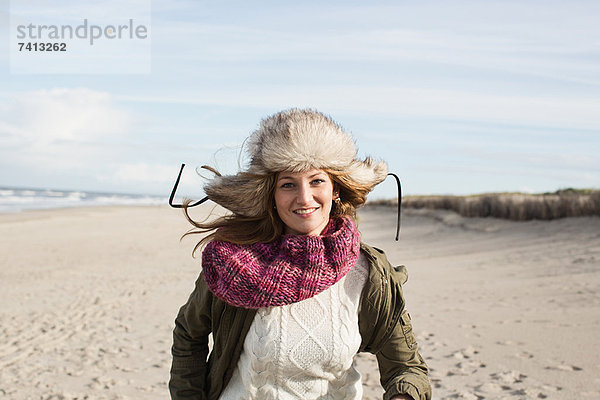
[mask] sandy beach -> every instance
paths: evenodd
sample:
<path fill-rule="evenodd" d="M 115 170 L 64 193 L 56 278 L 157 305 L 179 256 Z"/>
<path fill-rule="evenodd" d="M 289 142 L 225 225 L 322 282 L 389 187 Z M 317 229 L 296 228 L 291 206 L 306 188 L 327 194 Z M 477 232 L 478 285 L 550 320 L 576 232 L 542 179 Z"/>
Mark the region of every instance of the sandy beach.
<path fill-rule="evenodd" d="M 361 210 L 359 228 L 365 241 L 386 251 L 391 263 L 407 265 L 409 278 L 404 290 L 421 350 L 430 367 L 435 399 L 600 399 L 600 217 L 587 217 L 545 221 L 513 222 L 494 219 L 464 218 L 450 212 L 406 210 L 399 243 L 394 241 L 395 213 L 391 207 L 372 207 Z M 180 210 L 157 207 L 102 207 L 32 211 L 0 215 L 0 399 L 166 399 L 170 360 L 171 332 L 178 307 L 186 301 L 200 270 L 200 261 L 190 256 L 196 239 L 179 237 L 189 228 Z M 376 365 L 371 355 L 360 355 L 357 360 L 364 379 L 365 399 L 381 398 Z M 204 216 L 211 207 L 201 207 L 193 215 Z"/>

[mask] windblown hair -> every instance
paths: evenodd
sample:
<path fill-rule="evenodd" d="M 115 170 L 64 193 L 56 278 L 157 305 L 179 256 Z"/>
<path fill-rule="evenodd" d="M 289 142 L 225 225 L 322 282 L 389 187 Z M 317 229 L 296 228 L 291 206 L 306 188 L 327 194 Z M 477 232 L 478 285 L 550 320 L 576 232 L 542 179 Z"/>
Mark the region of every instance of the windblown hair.
<path fill-rule="evenodd" d="M 262 200 L 264 212 L 260 215 L 254 216 L 246 216 L 234 213 L 223 216 L 211 221 L 205 222 L 196 221 L 189 215 L 188 208 L 191 201 L 185 200 L 183 206 L 183 211 L 186 218 L 196 229 L 193 229 L 184 234 L 183 237 L 194 234 L 210 233 L 201 239 L 195 246 L 193 250 L 193 255 L 200 248 L 212 240 L 226 241 L 237 244 L 269 243 L 278 238 L 283 233 L 283 224 L 278 215 L 274 207 L 274 196 L 273 196 L 277 174 L 273 173 L 261 179 L 262 185 L 270 195 L 263 196 Z"/>
<path fill-rule="evenodd" d="M 365 204 L 367 195 L 372 190 L 372 186 L 355 182 L 342 172 L 335 170 L 325 169 L 331 178 L 334 184 L 334 188 L 338 188 L 340 201 L 338 202 L 334 201 L 332 208 L 331 216 L 346 216 L 351 218 L 356 221 L 356 210 L 360 207 Z"/>
<path fill-rule="evenodd" d="M 275 203 L 274 198 L 275 186 L 278 173 L 273 173 L 263 177 L 257 177 L 257 183 L 266 188 L 262 199 L 264 214 L 257 216 L 248 216 L 232 213 L 207 222 L 193 220 L 188 211 L 188 205 L 192 202 L 189 200 L 184 202 L 183 211 L 186 218 L 195 228 L 185 233 L 183 237 L 195 234 L 209 234 L 201 239 L 194 247 L 193 254 L 209 242 L 213 240 L 224 241 L 242 245 L 260 243 L 268 243 L 278 239 L 283 234 L 285 226 L 274 207 Z M 366 202 L 366 196 L 371 190 L 371 186 L 355 183 L 341 172 L 333 170 L 325 169 L 331 179 L 335 188 L 339 190 L 340 201 L 333 201 L 330 217 L 345 216 L 356 221 L 356 210 Z"/>

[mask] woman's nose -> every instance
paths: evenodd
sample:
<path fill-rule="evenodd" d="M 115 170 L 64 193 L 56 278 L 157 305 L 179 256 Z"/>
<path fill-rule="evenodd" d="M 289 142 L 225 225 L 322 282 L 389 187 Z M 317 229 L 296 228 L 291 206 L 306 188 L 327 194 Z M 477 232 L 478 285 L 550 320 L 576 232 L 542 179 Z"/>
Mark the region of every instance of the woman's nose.
<path fill-rule="evenodd" d="M 309 204 L 312 198 L 312 192 L 310 186 L 304 184 L 299 186 L 298 194 L 297 195 L 297 199 L 298 203 L 302 205 L 305 204 Z"/>

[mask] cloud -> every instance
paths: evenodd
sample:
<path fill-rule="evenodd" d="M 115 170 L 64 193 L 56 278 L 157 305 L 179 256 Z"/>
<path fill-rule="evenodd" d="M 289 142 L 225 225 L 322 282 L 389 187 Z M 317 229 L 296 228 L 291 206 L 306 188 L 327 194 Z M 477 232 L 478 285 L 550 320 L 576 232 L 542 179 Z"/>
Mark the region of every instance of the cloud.
<path fill-rule="evenodd" d="M 457 120 L 465 120 L 528 125 L 544 127 L 561 127 L 587 129 L 600 129 L 600 100 L 592 98 L 559 96 L 502 95 L 472 91 L 431 89 L 406 87 L 358 86 L 304 86 L 300 89 L 292 86 L 287 87 L 279 85 L 275 87 L 263 86 L 257 91 L 221 90 L 211 91 L 207 89 L 203 93 L 168 95 L 158 97 L 126 96 L 118 97 L 122 100 L 139 102 L 204 105 L 217 105 L 235 107 L 261 107 L 274 110 L 289 106 L 311 107 L 332 112 L 339 112 L 378 115 L 437 118 Z"/>
<path fill-rule="evenodd" d="M 125 164 L 118 166 L 113 176 L 116 181 L 124 183 L 163 183 L 174 182 L 176 176 L 176 172 L 173 165 L 157 165 L 140 162 L 141 163 Z"/>
<path fill-rule="evenodd" d="M 133 119 L 130 113 L 118 107 L 110 94 L 83 88 L 70 89 L 61 88 L 12 94 L 10 100 L 0 103 L 0 137 L 0 150 L 7 157 L 11 156 L 21 162 L 43 162 L 47 168 L 69 168 L 95 157 L 110 140 L 120 137 L 128 132 Z"/>
<path fill-rule="evenodd" d="M 432 7 L 393 3 L 381 4 L 375 7 L 358 4 L 347 4 L 343 7 L 318 5 L 318 13 L 313 5 L 280 7 L 266 11 L 258 7 L 241 14 L 216 12 L 219 8 L 207 10 L 211 18 L 201 14 L 168 24 L 159 16 L 154 27 L 162 33 L 156 37 L 156 43 L 163 43 L 166 51 L 155 54 L 170 62 L 175 57 L 205 64 L 228 62 L 273 64 L 282 61 L 294 60 L 303 65 L 313 59 L 320 63 L 336 61 L 344 63 L 344 72 L 358 61 L 381 62 L 414 62 L 424 65 L 452 66 L 471 69 L 475 75 L 485 71 L 493 71 L 540 77 L 557 81 L 569 81 L 599 85 L 597 46 L 589 37 L 596 37 L 600 31 L 593 16 L 597 15 L 598 6 L 591 3 L 579 6 L 555 4 L 551 7 L 542 8 L 516 2 L 486 2 L 485 6 L 475 2 L 463 2 L 459 5 L 438 2 Z M 188 13 L 198 12 L 190 3 L 179 2 L 178 8 L 188 3 Z M 167 13 L 167 17 L 181 14 Z M 190 46 L 198 51 L 189 51 Z M 286 62 L 283 67 L 290 68 Z"/>

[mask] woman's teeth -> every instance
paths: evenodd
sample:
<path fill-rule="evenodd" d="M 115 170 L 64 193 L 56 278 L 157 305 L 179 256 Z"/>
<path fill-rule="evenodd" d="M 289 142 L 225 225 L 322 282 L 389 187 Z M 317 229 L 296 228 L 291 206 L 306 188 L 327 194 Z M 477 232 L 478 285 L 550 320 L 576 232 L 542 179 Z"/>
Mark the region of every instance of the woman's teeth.
<path fill-rule="evenodd" d="M 311 208 L 307 209 L 302 209 L 294 210 L 293 212 L 297 214 L 308 214 L 316 210 L 318 208 Z"/>

